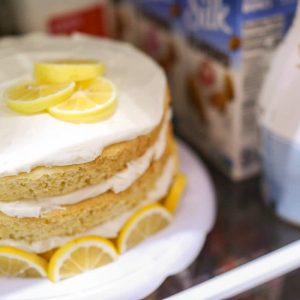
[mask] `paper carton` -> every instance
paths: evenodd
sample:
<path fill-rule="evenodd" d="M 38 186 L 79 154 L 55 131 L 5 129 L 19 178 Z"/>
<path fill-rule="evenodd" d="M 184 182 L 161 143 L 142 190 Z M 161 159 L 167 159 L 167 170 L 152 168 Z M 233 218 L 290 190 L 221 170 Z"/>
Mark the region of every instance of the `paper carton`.
<path fill-rule="evenodd" d="M 177 0 L 176 4 L 181 12 L 173 25 L 178 34 L 176 45 L 179 54 L 179 62 L 174 74 L 175 88 L 175 102 L 174 107 L 178 130 L 180 134 L 198 148 L 224 172 L 233 179 L 238 180 L 248 177 L 257 173 L 261 167 L 258 152 L 259 141 L 256 117 L 257 107 L 257 98 L 274 51 L 287 31 L 292 21 L 297 1 L 235 0 Z"/>

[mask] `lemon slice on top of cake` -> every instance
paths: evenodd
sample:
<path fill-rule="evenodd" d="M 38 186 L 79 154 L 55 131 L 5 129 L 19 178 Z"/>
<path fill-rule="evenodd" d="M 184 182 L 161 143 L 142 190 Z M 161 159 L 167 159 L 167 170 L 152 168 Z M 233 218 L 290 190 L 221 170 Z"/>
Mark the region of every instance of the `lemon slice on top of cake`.
<path fill-rule="evenodd" d="M 116 108 L 117 104 L 117 95 L 116 88 L 112 82 L 104 78 L 99 78 L 77 83 L 75 92 L 67 99 L 63 102 L 49 108 L 48 110 L 50 114 L 59 119 L 66 121 L 80 123 L 85 123 L 98 121 L 106 118 L 112 115 Z"/>
<path fill-rule="evenodd" d="M 57 83 L 76 82 L 88 80 L 93 79 L 104 74 L 105 70 L 103 63 L 93 60 L 78 60 L 70 59 L 68 60 L 59 60 L 46 62 L 36 63 L 34 67 L 34 76 L 37 81 L 41 83 Z"/>

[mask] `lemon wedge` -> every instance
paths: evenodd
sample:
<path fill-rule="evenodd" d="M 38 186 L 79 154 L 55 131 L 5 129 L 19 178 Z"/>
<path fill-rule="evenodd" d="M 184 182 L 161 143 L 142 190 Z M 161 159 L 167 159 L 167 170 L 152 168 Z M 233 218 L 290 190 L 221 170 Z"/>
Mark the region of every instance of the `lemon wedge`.
<path fill-rule="evenodd" d="M 119 253 L 123 253 L 128 250 L 135 246 L 150 236 L 165 228 L 172 221 L 172 216 L 166 208 L 159 204 L 155 203 L 155 204 L 148 205 L 143 208 L 139 210 L 133 215 L 129 218 L 122 228 L 118 237 L 117 241 L 117 245 Z"/>
<path fill-rule="evenodd" d="M 96 78 L 98 79 L 78 83 L 75 91 L 70 98 L 63 102 L 48 109 L 49 113 L 56 118 L 64 121 L 78 123 L 88 123 L 95 122 L 108 117 L 112 115 L 116 108 L 117 104 L 116 100 L 117 96 L 116 88 L 111 81 L 102 77 Z"/>
<path fill-rule="evenodd" d="M 4 98 L 8 106 L 13 110 L 21 113 L 30 114 L 39 112 L 44 110 L 63 101 L 71 96 L 75 87 L 75 82 L 60 84 L 40 84 L 33 81 L 27 81 L 25 82 L 19 83 L 8 88 L 4 93 Z"/>
<path fill-rule="evenodd" d="M 178 205 L 181 199 L 182 194 L 185 188 L 187 180 L 185 175 L 181 174 L 178 174 L 175 178 L 175 180 L 170 190 L 168 195 L 163 203 L 164 207 L 166 207 L 171 213 L 175 213 Z"/>
<path fill-rule="evenodd" d="M 106 239 L 95 236 L 88 236 L 86 237 L 81 237 L 73 240 L 67 243 L 57 250 L 51 258 L 49 263 L 48 274 L 49 279 L 53 282 L 57 282 L 61 280 L 75 276 L 79 274 L 102 266 L 117 260 L 117 252 L 112 242 Z"/>
<path fill-rule="evenodd" d="M 43 83 L 63 83 L 75 81 L 75 82 L 93 79 L 104 74 L 104 65 L 100 62 L 92 60 L 57 60 L 59 61 L 36 63 L 34 66 L 34 76 L 37 81 Z"/>
<path fill-rule="evenodd" d="M 6 246 L 0 246 L 0 276 L 11 277 L 47 277 L 47 262 L 42 258 L 37 255 L 20 250 L 12 247 Z"/>

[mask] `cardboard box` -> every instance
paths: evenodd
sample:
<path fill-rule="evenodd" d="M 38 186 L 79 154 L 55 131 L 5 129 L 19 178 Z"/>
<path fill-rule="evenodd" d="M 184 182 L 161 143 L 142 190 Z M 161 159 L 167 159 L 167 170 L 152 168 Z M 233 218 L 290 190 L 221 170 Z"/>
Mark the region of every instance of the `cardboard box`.
<path fill-rule="evenodd" d="M 125 41 L 134 45 L 137 45 L 138 31 L 138 16 L 137 11 L 134 5 L 127 1 L 121 1 L 114 6 L 114 17 L 115 23 L 114 38 L 120 40 Z"/>
<path fill-rule="evenodd" d="M 174 20 L 178 18 L 178 13 L 176 10 L 175 1 L 151 0 L 142 1 L 136 0 L 126 1 L 124 2 L 130 4 L 134 7 L 137 13 L 136 16 L 137 20 L 136 31 L 136 40 L 134 44 L 151 56 L 162 66 L 168 75 L 171 75 L 175 66 L 177 58 L 176 47 L 174 39 L 175 35 L 173 28 Z"/>
<path fill-rule="evenodd" d="M 297 1 L 241 0 L 177 0 L 177 4 L 181 13 L 173 25 L 178 34 L 176 45 L 179 55 L 179 62 L 174 74 L 175 103 L 174 108 L 179 133 L 199 149 L 209 158 L 226 174 L 235 180 L 243 179 L 255 174 L 260 170 L 259 147 L 259 137 L 256 117 L 257 99 L 266 73 L 269 67 L 273 53 L 290 26 L 294 15 Z"/>

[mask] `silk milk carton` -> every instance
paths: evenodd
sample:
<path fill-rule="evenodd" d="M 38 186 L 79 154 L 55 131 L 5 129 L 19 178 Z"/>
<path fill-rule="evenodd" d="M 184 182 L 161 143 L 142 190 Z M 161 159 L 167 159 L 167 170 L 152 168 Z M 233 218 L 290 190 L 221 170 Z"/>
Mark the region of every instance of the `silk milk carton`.
<path fill-rule="evenodd" d="M 174 107 L 178 133 L 200 150 L 209 158 L 226 174 L 235 180 L 241 180 L 257 173 L 260 169 L 260 161 L 258 153 L 259 141 L 258 130 L 256 118 L 257 108 L 257 99 L 267 71 L 272 60 L 272 54 L 281 41 L 292 22 L 296 5 L 296 0 L 243 0 L 178 0 L 176 3 L 178 15 L 173 24 L 173 28 L 177 32 L 176 45 L 179 61 L 173 77 L 175 82 L 174 89 L 175 100 Z"/>

